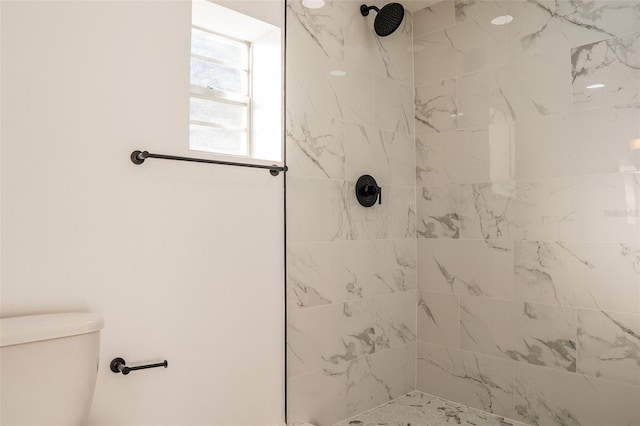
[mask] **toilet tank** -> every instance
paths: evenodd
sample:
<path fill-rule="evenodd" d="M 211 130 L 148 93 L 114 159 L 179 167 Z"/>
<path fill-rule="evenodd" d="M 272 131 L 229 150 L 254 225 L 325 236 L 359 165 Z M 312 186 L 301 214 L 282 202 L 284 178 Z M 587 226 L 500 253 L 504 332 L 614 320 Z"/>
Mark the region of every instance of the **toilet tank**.
<path fill-rule="evenodd" d="M 64 313 L 6 318 L 0 320 L 0 425 L 44 425 L 48 426 L 61 425 L 69 426 L 85 424 L 89 413 L 97 374 L 99 355 L 100 331 L 103 327 L 103 319 L 97 315 L 86 313 Z"/>

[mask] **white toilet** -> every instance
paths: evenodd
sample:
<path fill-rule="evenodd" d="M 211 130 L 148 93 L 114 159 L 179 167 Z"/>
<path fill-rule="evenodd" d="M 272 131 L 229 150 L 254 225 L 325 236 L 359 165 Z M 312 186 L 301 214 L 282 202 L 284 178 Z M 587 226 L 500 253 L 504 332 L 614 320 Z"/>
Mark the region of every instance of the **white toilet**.
<path fill-rule="evenodd" d="M 86 313 L 63 313 L 0 319 L 0 426 L 22 425 L 39 426 L 63 425 L 68 426 L 85 424 L 89 413 L 97 374 L 99 355 L 100 331 L 103 327 L 103 319 L 97 315 Z"/>

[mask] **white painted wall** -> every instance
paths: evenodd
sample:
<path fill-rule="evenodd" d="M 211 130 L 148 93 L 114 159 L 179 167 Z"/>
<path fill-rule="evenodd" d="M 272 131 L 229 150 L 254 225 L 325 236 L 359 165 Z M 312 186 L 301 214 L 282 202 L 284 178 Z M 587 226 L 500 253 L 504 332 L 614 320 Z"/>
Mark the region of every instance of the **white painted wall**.
<path fill-rule="evenodd" d="M 283 177 L 271 177 L 267 171 L 154 160 L 137 167 L 128 160 L 132 149 L 188 155 L 188 98 L 190 3 L 183 1 L 45 1 L 2 1 L 2 252 L 2 316 L 53 311 L 92 311 L 104 315 L 106 326 L 102 333 L 101 360 L 90 425 L 274 425 L 283 423 L 284 386 L 283 285 Z M 117 355 L 132 363 L 169 359 L 169 367 L 117 376 L 108 370 L 109 361 Z"/>

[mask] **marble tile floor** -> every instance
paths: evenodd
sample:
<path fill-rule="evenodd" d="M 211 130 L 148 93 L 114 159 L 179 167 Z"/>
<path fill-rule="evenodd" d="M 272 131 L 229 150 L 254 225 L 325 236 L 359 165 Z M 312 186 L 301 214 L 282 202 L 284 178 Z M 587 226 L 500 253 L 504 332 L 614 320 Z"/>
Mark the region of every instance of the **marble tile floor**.
<path fill-rule="evenodd" d="M 459 404 L 417 391 L 416 390 L 369 411 L 355 416 L 336 425 L 337 426 L 425 426 L 464 425 L 485 426 L 525 426 L 525 424 L 463 405 Z"/>

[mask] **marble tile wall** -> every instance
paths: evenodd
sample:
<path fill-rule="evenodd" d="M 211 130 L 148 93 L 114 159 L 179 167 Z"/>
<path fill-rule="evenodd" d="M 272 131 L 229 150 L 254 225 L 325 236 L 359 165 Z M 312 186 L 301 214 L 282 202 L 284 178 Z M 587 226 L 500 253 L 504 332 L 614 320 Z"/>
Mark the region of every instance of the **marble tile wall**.
<path fill-rule="evenodd" d="M 413 110 L 412 16 L 408 12 L 400 29 L 385 39 L 376 36 L 373 30 L 374 13 L 365 18 L 359 13 L 360 1 L 328 1 L 321 9 L 308 9 L 298 0 L 289 0 L 287 4 L 287 139 L 287 294 L 288 420 L 290 424 L 310 422 L 318 426 L 330 425 L 381 404 L 415 389 L 417 319 L 415 152 Z M 355 197 L 355 181 L 363 174 L 373 175 L 382 187 L 382 204 L 367 208 L 360 206 Z"/>
<path fill-rule="evenodd" d="M 640 3 L 636 0 L 511 0 L 446 0 L 414 13 L 415 125 L 416 132 L 417 335 L 417 386 L 419 390 L 534 425 L 640 425 Z M 507 15 L 513 18 L 507 25 L 491 25 L 492 18 Z M 596 82 L 604 87 L 588 88 Z"/>

